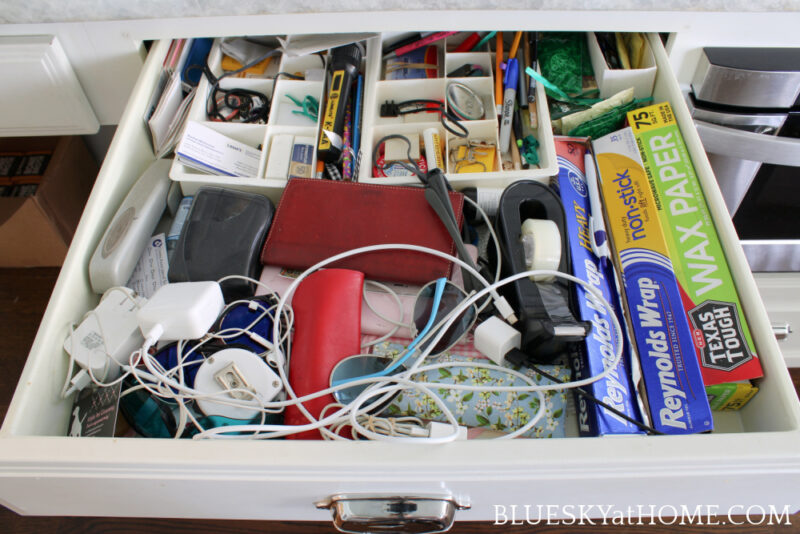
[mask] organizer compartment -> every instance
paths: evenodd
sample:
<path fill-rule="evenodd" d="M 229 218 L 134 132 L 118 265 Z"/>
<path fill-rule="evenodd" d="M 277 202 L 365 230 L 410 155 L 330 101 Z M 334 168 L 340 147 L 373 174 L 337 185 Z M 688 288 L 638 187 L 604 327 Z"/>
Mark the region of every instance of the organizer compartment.
<path fill-rule="evenodd" d="M 765 370 L 759 394 L 739 412 L 715 413 L 715 432 L 709 435 L 455 442 L 444 446 L 418 446 L 377 442 L 204 441 L 155 439 L 65 438 L 72 403 L 58 398 L 68 362 L 61 348 L 69 323 L 77 321 L 100 300 L 89 287 L 87 264 L 123 196 L 154 158 L 147 130 L 141 118 L 169 45 L 160 41 L 153 48 L 123 116 L 82 217 L 0 433 L 0 502 L 22 514 L 91 515 L 329 520 L 329 512 L 314 509 L 313 502 L 337 493 L 448 494 L 470 501 L 473 509 L 459 512 L 458 520 L 495 520 L 493 504 L 560 504 L 597 502 L 622 508 L 631 504 L 714 505 L 722 509 L 743 503 L 743 487 L 747 504 L 798 508 L 797 489 L 800 485 L 800 408 L 780 351 L 712 173 L 657 34 L 648 36 L 659 69 L 655 81 L 655 100 L 670 100 L 718 229 Z M 277 204 L 284 181 L 260 178 L 262 186 L 250 186 L 246 179 L 226 179 L 228 186 L 265 192 Z M 508 173 L 487 173 L 479 179 L 468 175 L 450 175 L 455 186 L 508 182 Z M 365 142 L 396 126 L 374 124 L 374 101 L 365 110 Z M 181 180 L 184 189 L 216 178 L 206 176 Z M 539 88 L 540 119 L 547 124 L 544 92 Z M 375 75 L 375 55 L 368 60 L 368 71 Z M 556 164 L 554 153 L 539 171 Z M 419 128 L 418 124 L 404 124 L 401 128 Z"/>
<path fill-rule="evenodd" d="M 463 83 L 480 94 L 484 101 L 486 121 L 494 121 L 496 130 L 500 127 L 495 102 L 494 54 L 489 51 L 488 45 L 483 46 L 481 51 L 462 53 L 451 52 L 465 37 L 462 33 L 431 44 L 439 46 L 439 51 L 444 53 L 444 74 L 434 79 L 386 80 L 382 75 L 376 91 L 365 91 L 365 109 L 375 114 L 372 120 L 366 115 L 363 123 L 364 139 L 378 139 L 373 130 L 389 123 L 420 121 L 433 122 L 421 116 L 427 113 L 419 113 L 401 118 L 391 118 L 379 117 L 380 106 L 388 100 L 398 102 L 419 98 L 428 98 L 446 102 L 446 91 L 449 83 L 456 82 Z M 526 179 L 545 181 L 558 172 L 552 130 L 548 127 L 540 127 L 533 130 L 538 143 L 539 166 L 527 169 L 505 170 L 499 165 L 495 171 L 472 173 L 456 173 L 448 169 L 447 178 L 455 188 L 480 186 L 491 187 L 503 187 L 515 180 Z M 372 183 L 405 184 L 419 182 L 415 177 L 377 178 L 368 167 L 361 165 L 358 181 Z M 545 92 L 541 84 L 537 84 L 535 104 L 540 124 L 549 125 L 550 117 Z M 448 73 L 466 63 L 482 65 L 487 75 L 479 77 L 449 78 Z M 372 67 L 383 73 L 385 61 L 381 61 L 380 54 L 373 54 Z M 374 146 L 362 146 L 363 161 L 372 161 Z M 469 121 L 461 121 L 468 129 L 472 128 Z M 448 139 L 455 137 L 448 132 Z"/>
<path fill-rule="evenodd" d="M 419 182 L 414 176 L 387 178 L 374 176 L 371 164 L 362 164 L 373 160 L 374 142 L 384 135 L 386 125 L 399 125 L 398 132 L 424 129 L 423 125 L 431 125 L 440 121 L 438 113 L 424 112 L 395 117 L 381 117 L 380 106 L 389 101 L 399 102 L 412 99 L 428 99 L 446 102 L 447 87 L 452 83 L 462 83 L 480 95 L 485 110 L 483 121 L 493 121 L 497 130 L 499 119 L 494 101 L 494 56 L 485 45 L 482 52 L 452 53 L 445 50 L 456 48 L 462 36 L 453 36 L 432 44 L 438 49 L 440 72 L 436 78 L 401 80 L 386 80 L 381 38 L 368 39 L 362 69 L 364 80 L 364 94 L 361 135 L 361 164 L 357 179 L 366 183 L 406 184 Z M 275 81 L 255 78 L 225 78 L 219 83 L 222 88 L 239 87 L 261 91 L 272 97 L 269 118 L 260 140 L 256 140 L 250 125 L 238 123 L 223 124 L 209 120 L 207 113 L 207 99 L 211 87 L 205 77 L 201 80 L 188 119 L 206 123 L 212 128 L 257 147 L 263 148 L 258 174 L 252 177 L 223 177 L 200 173 L 175 160 L 170 173 L 171 178 L 181 183 L 184 194 L 190 194 L 203 185 L 218 185 L 246 191 L 261 191 L 270 196 L 279 195 L 286 182 L 284 177 L 266 176 L 270 143 L 273 137 L 280 132 L 306 136 L 312 126 L 318 135 L 320 118 L 315 123 L 306 117 L 292 112 L 300 110 L 286 95 L 291 95 L 301 101 L 308 95 L 318 99 L 320 107 L 324 106 L 324 81 L 301 81 L 282 76 Z M 516 179 L 532 179 L 544 181 L 557 172 L 554 143 L 550 129 L 546 127 L 533 130 L 539 144 L 540 165 L 529 169 L 505 170 L 500 163 L 491 172 L 457 173 L 447 168 L 448 178 L 455 187 L 481 186 L 502 187 Z M 323 67 L 321 57 L 316 54 L 296 57 L 282 56 L 277 68 L 271 64 L 267 71 L 293 74 Z M 448 78 L 446 73 L 466 63 L 481 65 L 486 75 L 478 77 Z M 536 107 L 540 123 L 549 124 L 549 113 L 542 84 L 537 86 Z M 209 56 L 209 65 L 216 76 L 222 75 L 220 41 L 216 40 Z M 486 130 L 485 126 L 470 125 L 470 121 L 463 121 L 468 130 Z M 406 129 L 405 124 L 418 124 L 419 128 Z M 454 135 L 447 133 L 442 139 L 452 139 Z"/>

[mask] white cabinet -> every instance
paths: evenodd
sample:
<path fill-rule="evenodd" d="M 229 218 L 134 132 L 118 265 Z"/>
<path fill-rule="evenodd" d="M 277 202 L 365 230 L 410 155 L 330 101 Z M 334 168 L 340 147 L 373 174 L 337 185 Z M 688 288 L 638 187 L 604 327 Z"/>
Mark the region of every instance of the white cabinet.
<path fill-rule="evenodd" d="M 759 394 L 740 412 L 715 413 L 716 432 L 708 435 L 545 440 L 481 441 L 458 442 L 442 446 L 413 446 L 375 442 L 219 441 L 83 438 L 64 438 L 71 406 L 58 398 L 67 361 L 61 349 L 68 322 L 77 320 L 98 301 L 89 284 L 86 266 L 107 225 L 129 187 L 154 158 L 142 117 L 169 43 L 159 41 L 152 50 L 121 121 L 72 244 L 0 434 L 0 502 L 23 514 L 102 515 L 327 520 L 330 512 L 315 509 L 314 502 L 338 493 L 446 494 L 473 506 L 457 514 L 459 520 L 494 520 L 494 504 L 541 504 L 600 503 L 623 507 L 629 504 L 717 505 L 723 508 L 744 503 L 797 509 L 800 504 L 800 407 L 754 282 L 661 43 L 657 35 L 649 35 L 659 69 L 655 84 L 655 99 L 671 101 L 716 222 L 764 368 Z"/>
<path fill-rule="evenodd" d="M 69 134 L 95 134 L 99 128 L 99 123 L 59 41 L 55 35 L 38 35 L 34 36 L 0 36 L 0 72 L 4 73 L 0 94 L 0 136 L 48 135 Z"/>

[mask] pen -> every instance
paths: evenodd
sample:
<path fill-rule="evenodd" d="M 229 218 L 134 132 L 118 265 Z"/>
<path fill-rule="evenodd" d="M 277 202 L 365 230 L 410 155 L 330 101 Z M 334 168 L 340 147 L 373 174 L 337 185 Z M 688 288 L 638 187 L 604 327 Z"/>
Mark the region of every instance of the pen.
<path fill-rule="evenodd" d="M 522 116 L 521 109 L 515 106 L 514 111 L 514 121 L 513 126 L 514 138 L 510 141 L 514 146 L 511 148 L 516 151 L 519 156 L 521 165 L 523 169 L 531 168 L 527 158 L 525 156 L 525 144 L 523 140 L 525 136 L 522 130 Z"/>
<path fill-rule="evenodd" d="M 384 54 L 389 54 L 402 47 L 413 43 L 423 38 L 422 33 L 416 32 L 410 36 L 400 40 L 384 48 Z"/>
<path fill-rule="evenodd" d="M 475 44 L 480 40 L 480 34 L 477 32 L 473 32 L 459 45 L 453 50 L 454 53 L 465 52 L 470 51 Z"/>
<path fill-rule="evenodd" d="M 427 45 L 445 38 L 459 32 L 453 31 L 449 32 L 438 32 L 423 38 L 407 45 L 402 46 L 391 52 L 383 56 L 383 60 L 395 57 L 400 56 Z"/>
<path fill-rule="evenodd" d="M 605 268 L 610 260 L 610 254 L 603 216 L 602 206 L 599 194 L 599 190 L 594 158 L 590 152 L 585 153 L 585 174 L 588 188 L 591 212 L 590 217 L 590 232 L 592 237 L 591 242 L 592 249 L 595 254 L 600 260 L 602 266 Z"/>
<path fill-rule="evenodd" d="M 489 40 L 495 36 L 497 32 L 495 31 L 491 31 L 493 32 L 490 32 L 485 36 L 474 46 L 472 48 L 470 51 L 480 51 L 480 48 L 486 44 Z"/>
<path fill-rule="evenodd" d="M 528 169 L 530 166 L 524 153 L 524 144 L 523 140 L 525 136 L 522 124 L 521 108 L 515 106 L 513 118 L 513 136 L 514 134 L 513 142 L 516 146 L 516 150 L 521 158 L 521 165 L 523 169 Z"/>
<path fill-rule="evenodd" d="M 518 80 L 518 88 L 517 95 L 520 108 L 521 107 L 528 107 L 528 98 L 527 94 L 528 86 L 525 78 L 527 75 L 524 70 L 518 68 L 519 77 Z M 524 54 L 522 49 L 519 49 L 516 56 L 518 66 L 519 65 L 524 65 Z"/>
<path fill-rule="evenodd" d="M 538 111 L 536 105 L 536 81 L 534 77 L 529 76 L 529 86 L 528 95 L 530 124 L 534 128 L 538 127 Z M 538 33 L 536 32 L 531 32 L 529 41 L 530 47 L 530 67 L 535 71 L 537 70 L 538 49 L 537 51 Z"/>
<path fill-rule="evenodd" d="M 522 64 L 527 67 L 532 65 L 531 46 L 531 32 L 526 32 L 524 37 L 523 46 L 523 60 Z M 530 99 L 529 93 L 530 89 L 530 77 L 523 67 L 521 70 L 524 74 L 524 84 L 526 88 L 526 93 L 525 91 L 526 98 Z"/>
<path fill-rule="evenodd" d="M 364 76 L 360 74 L 357 80 L 355 100 L 355 109 L 353 115 L 353 137 L 352 148 L 355 156 L 355 160 L 353 170 L 353 179 L 357 182 L 358 164 L 358 157 L 360 149 L 361 118 L 363 102 L 363 90 Z"/>
<path fill-rule="evenodd" d="M 516 58 L 509 58 L 506 66 L 505 77 L 505 90 L 503 94 L 503 99 L 500 128 L 500 136 L 499 140 L 501 152 L 506 152 L 509 148 L 510 137 L 516 93 L 516 86 L 519 77 L 518 72 L 518 66 Z"/>
<path fill-rule="evenodd" d="M 344 181 L 350 181 L 351 177 L 352 167 L 351 167 L 353 159 L 352 154 L 352 107 L 353 102 L 352 99 L 347 102 L 345 110 L 345 118 L 343 140 L 343 149 L 342 176 Z"/>

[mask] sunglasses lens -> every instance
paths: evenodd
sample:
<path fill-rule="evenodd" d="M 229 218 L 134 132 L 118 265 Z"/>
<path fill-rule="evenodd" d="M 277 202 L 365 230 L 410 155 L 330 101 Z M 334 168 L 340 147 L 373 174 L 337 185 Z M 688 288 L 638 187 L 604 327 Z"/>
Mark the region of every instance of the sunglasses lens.
<path fill-rule="evenodd" d="M 430 354 L 436 354 L 446 351 L 461 339 L 471 327 L 475 320 L 477 313 L 474 305 L 465 309 L 433 348 Z M 425 327 L 430 319 L 433 307 L 435 292 L 435 283 L 431 283 L 422 288 L 415 305 L 414 314 L 414 321 L 417 332 L 421 332 Z M 445 286 L 437 312 L 433 322 L 433 328 L 439 323 L 466 299 L 466 294 L 458 287 L 448 282 Z M 420 348 L 424 350 L 427 346 L 427 342 L 420 344 Z"/>
<path fill-rule="evenodd" d="M 356 379 L 381 372 L 392 364 L 393 358 L 374 356 L 368 356 L 364 355 L 346 358 L 338 363 L 333 369 L 330 382 L 334 386 L 343 382 Z M 339 390 L 333 393 L 334 397 L 338 403 L 347 405 L 357 398 L 371 383 L 366 383 Z M 401 365 L 387 375 L 390 376 L 401 372 L 406 369 Z"/>

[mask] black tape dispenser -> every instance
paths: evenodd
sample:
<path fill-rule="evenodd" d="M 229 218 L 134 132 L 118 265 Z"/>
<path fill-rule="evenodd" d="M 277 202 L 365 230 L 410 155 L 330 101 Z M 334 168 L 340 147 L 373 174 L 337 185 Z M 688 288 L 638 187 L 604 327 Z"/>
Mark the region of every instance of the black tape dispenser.
<path fill-rule="evenodd" d="M 569 249 L 566 239 L 564 211 L 559 198 L 550 187 L 534 181 L 525 180 L 513 183 L 503 193 L 500 200 L 496 224 L 503 254 L 504 276 L 535 269 L 556 270 L 570 274 Z M 569 349 L 569 344 L 582 341 L 591 330 L 591 323 L 576 320 L 570 308 L 571 296 L 570 284 L 561 278 L 537 276 L 533 279 L 523 278 L 505 286 L 505 295 L 518 311 L 520 319 L 516 326 L 522 333 L 522 352 L 516 352 L 518 356 L 525 354 L 533 362 L 550 363 Z M 526 361 L 514 361 L 515 364 L 525 365 Z"/>

